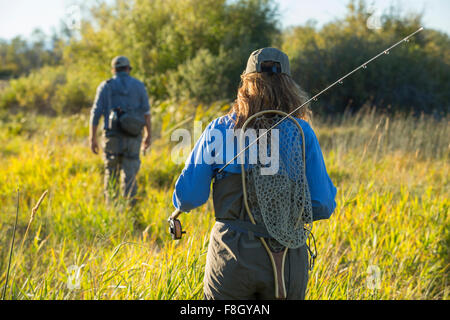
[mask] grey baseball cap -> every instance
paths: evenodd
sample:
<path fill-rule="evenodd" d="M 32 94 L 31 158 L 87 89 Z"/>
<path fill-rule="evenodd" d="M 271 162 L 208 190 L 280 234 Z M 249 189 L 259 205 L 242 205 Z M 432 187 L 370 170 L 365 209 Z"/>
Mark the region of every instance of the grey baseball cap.
<path fill-rule="evenodd" d="M 289 59 L 287 55 L 281 51 L 275 48 L 267 47 L 263 48 L 253 51 L 248 60 L 246 69 L 244 73 L 245 74 L 259 72 L 257 73 L 263 72 L 261 65 L 262 62 L 278 62 L 281 67 L 281 72 L 290 76 L 290 70 Z"/>
<path fill-rule="evenodd" d="M 114 58 L 111 63 L 112 68 L 118 68 L 127 66 L 131 67 L 128 58 L 124 56 L 118 56 Z"/>

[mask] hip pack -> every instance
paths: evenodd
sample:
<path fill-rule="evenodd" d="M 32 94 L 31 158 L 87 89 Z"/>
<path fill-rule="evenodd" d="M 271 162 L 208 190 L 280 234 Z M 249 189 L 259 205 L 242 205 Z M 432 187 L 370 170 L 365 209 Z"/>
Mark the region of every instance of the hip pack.
<path fill-rule="evenodd" d="M 108 126 L 109 130 L 119 132 L 132 137 L 137 137 L 141 134 L 142 130 L 145 125 L 145 119 L 143 114 L 137 110 L 135 111 L 131 111 L 130 108 L 124 108 L 120 107 L 112 108 L 112 89 L 109 83 L 108 90 L 108 106 L 111 110 L 108 121 Z M 111 81 L 109 79 L 108 83 Z"/>
<path fill-rule="evenodd" d="M 121 132 L 132 137 L 136 137 L 140 135 L 144 126 L 145 126 L 145 121 L 143 116 L 139 114 L 134 113 L 125 111 L 119 107 L 113 109 L 110 115 L 110 129 L 116 129 Z"/>

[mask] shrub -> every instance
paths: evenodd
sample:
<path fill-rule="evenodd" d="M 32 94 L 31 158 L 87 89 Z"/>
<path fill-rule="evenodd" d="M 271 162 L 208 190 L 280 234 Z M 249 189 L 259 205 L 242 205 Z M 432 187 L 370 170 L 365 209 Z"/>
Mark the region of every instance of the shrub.
<path fill-rule="evenodd" d="M 211 102 L 224 99 L 229 97 L 230 89 L 230 79 L 227 78 L 227 73 L 231 63 L 230 57 L 222 51 L 216 56 L 206 49 L 201 49 L 194 58 L 189 60 L 178 67 L 177 71 L 169 74 L 169 95 L 173 97 L 184 99 L 192 98 L 200 102 Z"/>

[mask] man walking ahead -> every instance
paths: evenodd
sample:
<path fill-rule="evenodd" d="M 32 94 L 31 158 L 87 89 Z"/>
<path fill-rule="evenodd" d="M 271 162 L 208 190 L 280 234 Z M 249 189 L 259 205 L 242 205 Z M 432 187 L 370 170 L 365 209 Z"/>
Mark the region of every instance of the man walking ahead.
<path fill-rule="evenodd" d="M 119 188 L 119 180 L 123 196 L 129 200 L 132 206 L 136 201 L 135 197 L 137 190 L 136 178 L 140 165 L 140 152 L 143 127 L 146 127 L 146 136 L 143 149 L 149 148 L 151 140 L 151 124 L 150 109 L 147 92 L 143 83 L 129 75 L 131 68 L 129 60 L 123 56 L 117 56 L 112 61 L 112 78 L 103 82 L 99 85 L 91 112 L 90 125 L 90 143 L 91 149 L 96 155 L 100 151 L 96 134 L 100 118 L 104 116 L 104 148 L 105 176 L 104 183 L 106 200 L 109 202 L 118 196 Z"/>

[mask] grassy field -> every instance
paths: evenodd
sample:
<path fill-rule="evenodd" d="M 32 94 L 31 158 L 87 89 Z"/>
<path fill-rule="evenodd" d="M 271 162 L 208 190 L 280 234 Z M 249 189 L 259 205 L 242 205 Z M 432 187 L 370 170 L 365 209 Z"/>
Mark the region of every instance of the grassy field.
<path fill-rule="evenodd" d="M 182 167 L 171 162 L 170 130 L 185 119 L 209 121 L 228 107 L 219 105 L 195 108 L 164 103 L 153 109 L 155 143 L 143 159 L 138 181 L 140 203 L 132 213 L 119 204 L 110 208 L 104 204 L 102 191 L 103 167 L 101 157 L 91 154 L 88 145 L 88 113 L 69 117 L 51 118 L 35 116 L 3 115 L 0 126 L 0 294 L 3 290 L 16 211 L 16 191 L 20 188 L 19 219 L 6 299 L 201 299 L 203 274 L 210 229 L 215 221 L 211 202 L 180 218 L 187 233 L 181 241 L 173 242 L 167 231 L 167 217 L 172 211 L 171 198 L 173 185 Z M 313 125 L 322 146 L 328 171 L 338 189 L 336 210 L 330 219 L 315 223 L 313 231 L 317 241 L 318 258 L 308 284 L 307 299 L 449 299 L 449 261 L 450 233 L 448 212 L 450 195 L 449 180 L 450 131 L 448 118 L 438 122 L 428 117 L 386 117 L 367 111 L 354 116 L 344 116 L 337 120 L 314 119 Z M 48 189 L 49 193 L 36 214 L 25 239 L 25 232 L 29 223 L 31 210 L 43 192 Z M 368 287 L 371 277 L 368 267 L 380 270 L 379 286 L 373 290 Z"/>

